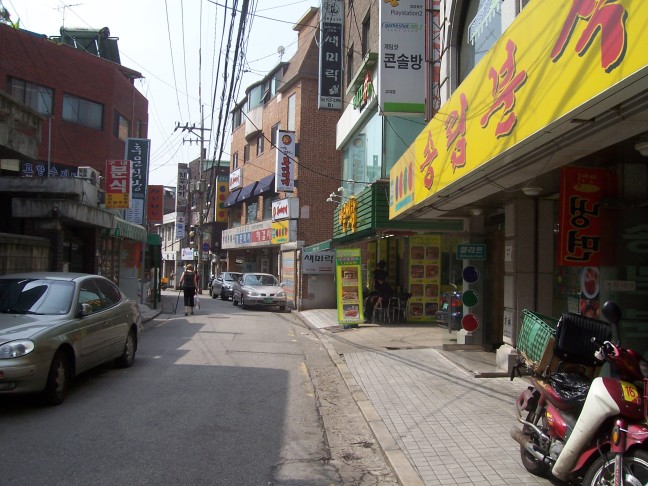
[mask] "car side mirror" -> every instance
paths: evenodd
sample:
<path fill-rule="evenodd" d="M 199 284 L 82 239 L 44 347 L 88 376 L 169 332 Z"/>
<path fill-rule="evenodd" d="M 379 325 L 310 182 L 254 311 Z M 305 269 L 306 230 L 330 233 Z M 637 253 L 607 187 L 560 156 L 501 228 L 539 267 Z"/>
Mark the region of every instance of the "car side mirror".
<path fill-rule="evenodd" d="M 92 308 L 91 304 L 83 303 L 79 305 L 78 317 L 85 317 L 92 314 Z"/>

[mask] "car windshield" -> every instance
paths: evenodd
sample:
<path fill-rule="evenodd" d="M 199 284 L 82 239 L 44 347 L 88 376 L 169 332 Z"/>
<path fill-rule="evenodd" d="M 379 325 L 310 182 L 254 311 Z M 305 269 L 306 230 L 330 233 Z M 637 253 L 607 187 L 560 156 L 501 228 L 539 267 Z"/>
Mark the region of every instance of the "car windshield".
<path fill-rule="evenodd" d="M 223 280 L 226 281 L 234 281 L 241 275 L 226 273 L 224 273 L 223 276 Z"/>
<path fill-rule="evenodd" d="M 277 284 L 274 276 L 270 275 L 260 275 L 248 274 L 250 275 L 245 275 L 244 280 L 244 285 L 255 286 L 272 286 Z"/>
<path fill-rule="evenodd" d="M 74 283 L 69 281 L 42 279 L 0 279 L 0 313 L 15 313 L 49 315 L 66 315 L 70 310 L 74 293 Z"/>

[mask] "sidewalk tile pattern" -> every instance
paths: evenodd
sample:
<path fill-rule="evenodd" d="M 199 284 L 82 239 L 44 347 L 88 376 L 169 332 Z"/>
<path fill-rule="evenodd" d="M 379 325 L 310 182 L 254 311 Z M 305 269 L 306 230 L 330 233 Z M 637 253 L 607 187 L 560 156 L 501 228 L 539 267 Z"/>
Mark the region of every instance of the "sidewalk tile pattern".
<path fill-rule="evenodd" d="M 507 378 L 475 378 L 469 373 L 458 367 L 434 349 L 420 349 L 377 352 L 346 353 L 344 357 L 355 379 L 373 405 L 401 449 L 426 485 L 545 485 L 552 484 L 549 480 L 533 476 L 525 470 L 520 461 L 518 444 L 508 435 L 511 427 L 517 424 L 513 411 L 515 399 L 526 385 L 525 380 L 517 379 L 512 382 Z"/>

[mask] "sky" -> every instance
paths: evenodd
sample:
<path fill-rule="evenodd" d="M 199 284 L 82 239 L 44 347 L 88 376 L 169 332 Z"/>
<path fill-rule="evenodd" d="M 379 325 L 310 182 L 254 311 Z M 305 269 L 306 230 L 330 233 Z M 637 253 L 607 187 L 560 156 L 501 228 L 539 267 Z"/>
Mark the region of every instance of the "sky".
<path fill-rule="evenodd" d="M 233 0 L 0 0 L 14 23 L 17 19 L 21 28 L 50 36 L 60 36 L 60 28 L 109 28 L 111 37 L 117 37 L 122 65 L 139 72 L 145 77 L 135 82 L 136 87 L 149 101 L 148 137 L 151 141 L 149 184 L 175 186 L 177 181 L 177 164 L 189 162 L 199 157 L 200 118 L 202 105 L 205 130 L 204 135 L 207 158 L 211 159 L 219 152 L 221 136 L 216 135 L 223 85 L 223 67 L 227 37 L 232 11 L 224 8 L 225 4 L 232 6 Z M 279 49 L 283 47 L 283 61 L 288 61 L 296 52 L 298 33 L 291 28 L 311 6 L 319 6 L 319 0 L 250 0 L 250 8 L 256 6 L 255 15 L 251 17 L 251 28 L 244 59 L 244 73 L 234 103 L 244 97 L 245 88 L 259 80 L 280 62 Z M 226 140 L 222 160 L 229 160 L 229 141 Z M 239 19 L 237 14 L 231 50 L 233 54 Z M 177 129 L 177 125 L 197 127 L 194 133 Z M 230 56 L 228 71 L 231 75 L 232 60 Z M 232 123 L 228 118 L 227 137 Z M 221 69 L 217 68 L 220 55 Z M 238 0 L 239 9 L 244 0 Z"/>

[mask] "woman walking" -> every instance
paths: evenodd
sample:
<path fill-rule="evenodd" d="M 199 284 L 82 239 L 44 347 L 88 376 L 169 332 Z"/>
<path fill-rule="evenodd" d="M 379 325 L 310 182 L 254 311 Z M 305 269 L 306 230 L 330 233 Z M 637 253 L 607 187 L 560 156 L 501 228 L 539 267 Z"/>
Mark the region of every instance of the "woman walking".
<path fill-rule="evenodd" d="M 182 275 L 179 283 L 182 287 L 184 292 L 184 303 L 185 315 L 186 317 L 189 313 L 194 314 L 194 299 L 198 285 L 196 272 L 195 274 L 192 264 L 187 264 L 185 270 Z"/>

